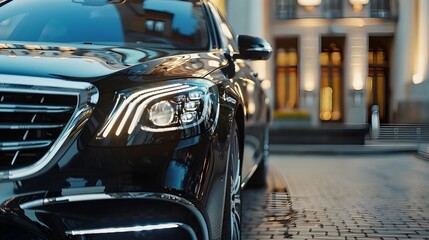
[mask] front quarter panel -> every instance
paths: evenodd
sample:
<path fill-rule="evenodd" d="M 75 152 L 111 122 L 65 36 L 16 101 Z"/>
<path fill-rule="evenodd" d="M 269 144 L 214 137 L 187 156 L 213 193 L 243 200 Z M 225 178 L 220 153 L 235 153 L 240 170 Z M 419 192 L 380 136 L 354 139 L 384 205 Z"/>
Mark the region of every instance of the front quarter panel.
<path fill-rule="evenodd" d="M 82 226 L 96 227 L 94 219 L 85 220 L 84 215 L 89 212 L 90 206 L 98 202 L 90 197 L 118 195 L 126 193 L 152 193 L 167 194 L 185 199 L 201 214 L 210 239 L 218 239 L 221 234 L 222 225 L 223 205 L 225 195 L 225 179 L 231 127 L 236 118 L 236 111 L 242 100 L 235 82 L 226 77 L 222 69 L 225 64 L 225 58 L 217 53 L 205 53 L 200 55 L 200 61 L 217 67 L 205 76 L 215 83 L 219 90 L 219 115 L 215 129 L 194 137 L 160 144 L 148 144 L 136 146 L 106 146 L 94 144 L 93 141 L 103 122 L 114 106 L 114 92 L 111 86 L 119 86 L 119 80 L 127 87 L 144 86 L 146 77 L 130 78 L 125 71 L 93 81 L 100 94 L 100 99 L 91 116 L 81 131 L 68 147 L 61 149 L 61 156 L 57 156 L 48 171 L 39 176 L 13 182 L 0 182 L 0 222 L 7 222 L 41 235 L 48 239 L 63 238 L 64 231 L 70 230 L 70 226 L 63 223 L 77 220 Z M 142 215 L 143 208 L 134 212 L 129 211 L 120 201 L 109 199 L 107 206 L 111 206 L 119 212 L 123 211 L 124 217 L 128 214 Z M 97 210 L 97 218 L 104 219 L 103 226 L 117 224 L 117 218 Z M 66 199 L 71 197 L 80 199 L 77 205 L 59 199 Z M 135 219 L 131 219 L 125 225 L 136 224 Z M 61 209 L 68 209 L 63 215 L 59 214 Z M 83 209 L 88 209 L 86 213 Z"/>

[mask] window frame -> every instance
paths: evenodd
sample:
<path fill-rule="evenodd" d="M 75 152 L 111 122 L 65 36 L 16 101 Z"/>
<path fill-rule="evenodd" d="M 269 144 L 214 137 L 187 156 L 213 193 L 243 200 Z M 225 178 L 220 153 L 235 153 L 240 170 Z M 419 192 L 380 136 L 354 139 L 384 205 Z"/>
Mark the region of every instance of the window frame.
<path fill-rule="evenodd" d="M 344 94 L 345 84 L 345 52 L 346 36 L 342 35 L 326 35 L 321 37 L 320 42 L 321 46 L 319 54 L 320 78 L 320 84 L 319 89 L 320 93 L 319 98 L 319 119 L 322 123 L 335 122 L 343 122 L 345 119 L 345 98 Z M 332 90 L 332 105 L 331 114 L 335 113 L 336 108 L 339 112 L 340 116 L 336 119 L 332 116 L 328 119 L 323 119 L 321 115 L 322 113 L 322 104 L 324 104 L 322 93 L 324 77 L 324 72 L 327 72 L 328 76 L 327 81 L 328 85 Z M 333 63 L 331 58 L 333 53 L 338 52 L 340 55 L 340 63 L 338 64 Z M 320 56 L 323 53 L 327 53 L 329 58 L 328 64 L 322 64 Z M 338 82 L 338 89 L 336 89 L 335 74 L 337 72 L 339 77 Z M 337 95 L 339 97 L 338 101 L 334 100 Z M 330 46 L 333 42 L 336 46 Z"/>
<path fill-rule="evenodd" d="M 293 36 L 280 37 L 275 40 L 276 45 L 275 48 L 275 57 L 276 57 L 274 65 L 275 77 L 275 111 L 294 111 L 300 109 L 300 98 L 301 94 L 300 89 L 301 85 L 300 78 L 300 45 L 299 47 L 300 37 L 297 35 Z M 278 55 L 280 49 L 284 49 L 286 55 L 291 53 L 291 49 L 295 49 L 296 59 L 296 64 L 292 65 L 293 64 L 279 65 L 277 62 Z M 289 108 L 287 102 L 292 98 L 289 90 L 288 89 L 292 84 L 292 72 L 295 72 L 296 82 L 296 88 L 294 91 L 296 95 L 294 101 L 295 103 L 293 107 Z M 282 89 L 287 92 L 281 101 L 285 101 L 285 108 L 282 108 L 279 100 L 280 96 L 279 92 L 283 90 L 280 89 L 279 75 L 283 73 L 285 77 L 284 82 L 285 89 Z M 289 44 L 283 45 L 278 43 L 283 41 L 284 42 L 289 42 Z"/>
<path fill-rule="evenodd" d="M 275 19 L 281 20 L 288 19 L 294 19 L 297 17 L 297 13 L 298 5 L 296 0 L 275 0 L 274 5 L 275 15 Z M 280 9 L 284 7 L 286 11 L 283 11 L 287 13 L 285 14 L 280 14 Z"/>

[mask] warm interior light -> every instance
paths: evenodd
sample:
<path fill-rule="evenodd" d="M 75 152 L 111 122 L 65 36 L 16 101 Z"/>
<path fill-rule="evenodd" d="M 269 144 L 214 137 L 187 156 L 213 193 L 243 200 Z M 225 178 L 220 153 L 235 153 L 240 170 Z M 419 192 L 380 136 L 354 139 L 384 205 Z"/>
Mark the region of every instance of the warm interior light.
<path fill-rule="evenodd" d="M 368 4 L 368 0 L 349 0 L 351 5 L 353 6 L 353 10 L 356 12 L 360 12 L 363 8 L 363 5 Z"/>
<path fill-rule="evenodd" d="M 381 64 L 379 65 L 385 64 L 385 54 L 384 50 L 380 49 L 378 49 L 376 53 L 376 64 Z"/>
<path fill-rule="evenodd" d="M 353 9 L 355 12 L 359 12 L 363 9 L 363 5 L 361 4 L 355 4 L 353 5 Z"/>
<path fill-rule="evenodd" d="M 286 49 L 280 48 L 277 51 L 277 53 L 276 62 L 278 66 L 286 66 L 288 65 L 287 58 L 287 54 L 285 50 Z"/>
<path fill-rule="evenodd" d="M 321 109 L 320 118 L 323 120 L 331 120 L 332 116 L 333 106 L 333 92 L 332 88 L 328 87 L 324 87 L 323 89 L 322 87 L 320 94 L 321 94 L 320 111 Z"/>
<path fill-rule="evenodd" d="M 321 4 L 321 0 L 299 0 L 297 1 L 299 5 L 306 7 L 310 7 L 317 6 Z"/>
<path fill-rule="evenodd" d="M 369 51 L 368 54 L 368 64 L 374 64 L 374 52 L 373 51 Z"/>
<path fill-rule="evenodd" d="M 276 95 L 278 107 L 280 109 L 286 108 L 286 99 L 287 98 L 283 97 L 287 95 L 286 91 L 287 87 L 287 80 L 286 82 L 287 77 L 287 73 L 286 69 L 282 69 L 280 67 L 277 71 L 277 80 L 276 89 L 277 93 Z"/>
<path fill-rule="evenodd" d="M 331 53 L 331 58 L 332 64 L 336 65 L 340 65 L 341 63 L 341 53 L 339 51 L 335 51 Z"/>
<path fill-rule="evenodd" d="M 314 79 L 307 79 L 304 83 L 304 90 L 310 92 L 314 91 L 315 89 L 315 84 L 313 80 Z"/>
<path fill-rule="evenodd" d="M 353 81 L 353 89 L 356 90 L 362 90 L 364 86 L 364 82 L 362 78 L 360 76 L 356 76 L 354 80 Z"/>
<path fill-rule="evenodd" d="M 321 52 L 319 56 L 320 64 L 323 65 L 329 65 L 329 53 L 327 52 Z"/>
<path fill-rule="evenodd" d="M 297 106 L 298 95 L 297 97 L 298 87 L 298 83 L 297 74 L 296 72 L 292 72 L 290 73 L 289 86 L 288 88 L 289 92 L 287 102 L 287 107 L 291 109 L 295 108 L 296 104 Z"/>
<path fill-rule="evenodd" d="M 288 55 L 289 63 L 290 65 L 295 66 L 299 63 L 296 62 L 298 62 L 298 58 L 297 54 L 296 49 L 292 48 L 293 49 L 289 49 Z"/>
<path fill-rule="evenodd" d="M 294 66 L 298 65 L 298 57 L 297 52 L 295 48 L 292 48 L 287 51 L 284 50 L 286 49 L 280 48 L 277 51 L 276 62 L 277 66 Z"/>
<path fill-rule="evenodd" d="M 349 0 L 352 5 L 357 4 L 362 4 L 363 5 L 368 4 L 369 0 Z"/>
<path fill-rule="evenodd" d="M 423 76 L 420 74 L 415 74 L 412 76 L 412 80 L 414 84 L 419 84 L 423 82 Z"/>
<path fill-rule="evenodd" d="M 418 29 L 417 44 L 414 48 L 419 50 L 415 53 L 415 57 L 414 59 L 415 65 L 414 74 L 412 77 L 412 82 L 415 84 L 419 84 L 423 82 L 427 79 L 429 71 L 429 57 L 427 53 L 429 50 L 429 45 L 427 39 L 428 34 L 429 36 L 429 30 L 425 28 L 426 23 L 421 23 Z"/>

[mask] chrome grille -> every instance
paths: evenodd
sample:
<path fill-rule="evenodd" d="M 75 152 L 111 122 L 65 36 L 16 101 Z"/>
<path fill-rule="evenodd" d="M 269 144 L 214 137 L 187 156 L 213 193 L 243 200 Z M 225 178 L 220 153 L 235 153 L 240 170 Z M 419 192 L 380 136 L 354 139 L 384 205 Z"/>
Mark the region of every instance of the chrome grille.
<path fill-rule="evenodd" d="M 53 79 L 0 75 L 0 179 L 14 179 L 28 176 L 44 169 L 60 148 L 80 130 L 88 119 L 98 98 L 98 90 L 90 84 Z"/>
<path fill-rule="evenodd" d="M 49 149 L 58 137 L 70 119 L 77 104 L 77 96 L 27 93 L 18 93 L 4 92 L 0 91 L 0 130 L 2 133 L 0 136 L 0 170 L 17 168 L 31 164 L 39 160 Z"/>

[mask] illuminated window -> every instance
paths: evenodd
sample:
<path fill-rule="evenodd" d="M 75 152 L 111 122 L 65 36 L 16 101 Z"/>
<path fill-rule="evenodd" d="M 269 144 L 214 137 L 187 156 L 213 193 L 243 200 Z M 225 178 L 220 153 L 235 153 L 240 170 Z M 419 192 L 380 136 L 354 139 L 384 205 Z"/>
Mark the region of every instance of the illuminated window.
<path fill-rule="evenodd" d="M 276 17 L 278 19 L 289 19 L 294 18 L 296 17 L 297 1 L 295 0 L 276 0 L 276 7 L 275 5 Z"/>
<path fill-rule="evenodd" d="M 344 45 L 344 37 L 322 37 L 322 50 L 319 57 L 320 61 L 321 69 L 320 100 L 320 119 L 323 121 L 342 121 L 342 96 L 343 56 L 342 50 Z"/>
<path fill-rule="evenodd" d="M 391 7 L 390 0 L 371 0 L 370 7 L 370 13 L 371 17 L 380 18 L 386 18 L 391 17 Z"/>
<path fill-rule="evenodd" d="M 280 111 L 296 109 L 298 108 L 299 90 L 298 67 L 298 55 L 297 48 L 298 38 L 283 38 L 277 40 L 276 43 L 277 48 L 276 53 L 276 108 Z"/>
<path fill-rule="evenodd" d="M 325 18 L 341 18 L 343 15 L 343 0 L 324 0 L 323 3 L 323 9 L 322 13 Z"/>

